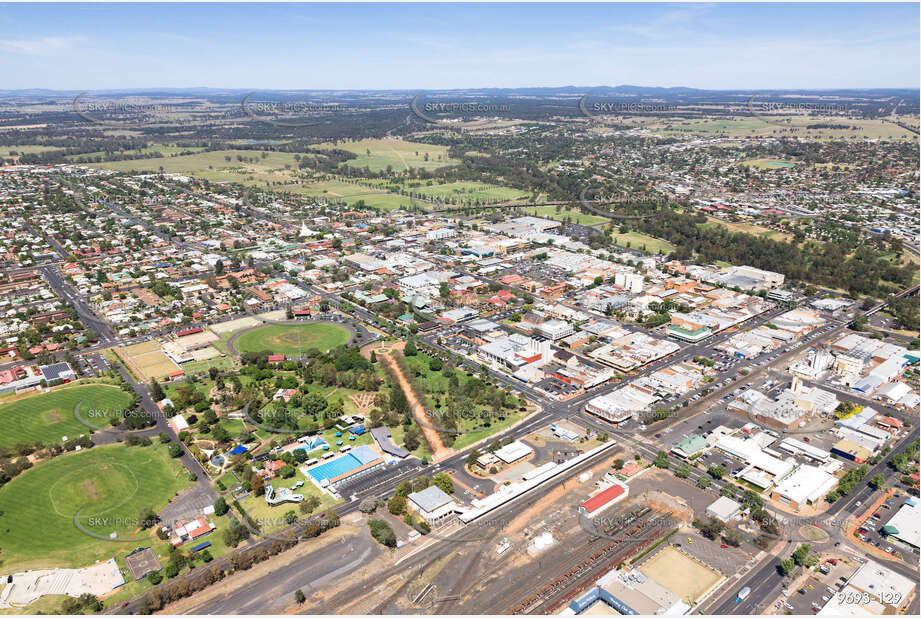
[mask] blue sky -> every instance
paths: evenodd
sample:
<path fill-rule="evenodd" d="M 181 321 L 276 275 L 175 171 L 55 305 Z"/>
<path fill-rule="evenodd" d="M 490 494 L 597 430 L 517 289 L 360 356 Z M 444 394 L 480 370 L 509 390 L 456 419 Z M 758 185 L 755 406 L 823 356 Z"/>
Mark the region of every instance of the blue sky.
<path fill-rule="evenodd" d="M 0 89 L 40 88 L 77 89 L 198 86 L 265 89 L 434 89 L 488 87 L 634 85 L 737 89 L 919 87 L 919 4 L 817 4 L 300 4 L 133 4 L 0 4 Z"/>

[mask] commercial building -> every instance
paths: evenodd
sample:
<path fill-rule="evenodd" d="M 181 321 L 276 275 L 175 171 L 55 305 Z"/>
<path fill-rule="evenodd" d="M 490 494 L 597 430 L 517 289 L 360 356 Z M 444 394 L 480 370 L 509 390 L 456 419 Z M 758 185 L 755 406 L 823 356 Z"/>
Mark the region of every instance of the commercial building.
<path fill-rule="evenodd" d="M 781 481 L 773 490 L 771 494 L 772 499 L 789 506 L 797 510 L 805 505 L 816 503 L 837 485 L 838 479 L 821 468 L 801 464 L 796 470 Z"/>
<path fill-rule="evenodd" d="M 725 496 L 721 496 L 706 509 L 706 514 L 711 517 L 714 517 L 725 523 L 729 521 L 741 513 L 741 507 L 739 503 Z"/>
<path fill-rule="evenodd" d="M 629 492 L 627 486 L 619 483 L 614 483 L 582 503 L 578 509 L 580 514 L 590 517 L 594 517 L 609 507 L 626 498 Z"/>
<path fill-rule="evenodd" d="M 437 526 L 454 517 L 456 510 L 456 504 L 451 497 L 437 486 L 433 485 L 421 491 L 410 493 L 407 497 L 410 512 L 416 513 L 421 517 L 431 526 Z"/>
<path fill-rule="evenodd" d="M 921 507 L 918 507 L 918 498 L 909 498 L 881 530 L 890 538 L 907 545 L 917 550 L 921 545 L 921 531 L 919 527 L 921 523 Z"/>

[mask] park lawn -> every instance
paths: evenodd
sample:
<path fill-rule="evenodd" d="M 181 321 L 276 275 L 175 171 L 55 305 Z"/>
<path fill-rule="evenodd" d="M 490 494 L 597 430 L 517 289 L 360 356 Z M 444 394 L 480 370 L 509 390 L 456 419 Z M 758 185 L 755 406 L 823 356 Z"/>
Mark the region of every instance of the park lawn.
<path fill-rule="evenodd" d="M 723 226 L 734 232 L 740 232 L 763 237 L 773 240 L 788 242 L 793 241 L 793 236 L 790 234 L 752 223 L 736 222 L 729 222 L 707 216 L 707 222 L 699 227 L 709 227 L 717 225 Z"/>
<path fill-rule="evenodd" d="M 65 595 L 44 595 L 30 605 L 22 607 L 12 607 L 0 610 L 0 615 L 37 615 L 62 614 L 62 605 L 67 596 Z M 3 584 L 0 584 L 0 590 L 3 590 Z"/>
<path fill-rule="evenodd" d="M 299 519 L 307 516 L 307 514 L 300 514 L 299 503 L 284 503 L 272 506 L 266 503 L 264 496 L 256 496 L 250 495 L 238 501 L 250 517 L 258 523 L 263 533 L 270 533 L 278 531 L 288 525 L 284 521 L 285 514 L 293 510 Z M 314 485 L 312 479 L 306 478 L 297 465 L 295 475 L 287 480 L 277 477 L 268 481 L 274 488 L 291 487 L 298 481 L 303 481 L 303 485 L 294 491 L 307 497 L 313 495 L 321 500 L 320 506 L 311 513 L 318 513 L 343 502 L 343 500 L 334 500 L 331 496 Z"/>
<path fill-rule="evenodd" d="M 740 164 L 746 167 L 753 167 L 759 169 L 790 169 L 796 167 L 799 163 L 792 161 L 785 161 L 773 158 L 758 158 L 742 161 Z"/>
<path fill-rule="evenodd" d="M 195 375 L 208 373 L 209 369 L 213 367 L 221 371 L 228 371 L 232 369 L 236 366 L 236 361 L 225 351 L 225 355 L 223 356 L 201 361 L 189 361 L 181 365 L 182 368 L 186 375 Z M 226 343 L 226 339 L 223 341 Z"/>
<path fill-rule="evenodd" d="M 384 171 L 389 166 L 396 172 L 404 172 L 411 168 L 431 170 L 455 164 L 455 160 L 448 158 L 448 147 L 387 138 L 382 139 L 364 139 L 350 142 L 328 143 L 319 144 L 316 148 L 340 149 L 355 153 L 357 157 L 346 162 L 351 167 L 363 168 L 367 166 L 372 171 Z"/>
<path fill-rule="evenodd" d="M 625 234 L 615 233 L 613 236 L 614 242 L 619 245 L 635 249 L 639 249 L 651 254 L 655 254 L 662 253 L 667 254 L 673 252 L 675 247 L 667 241 L 637 232 L 629 232 Z"/>
<path fill-rule="evenodd" d="M 138 532 L 135 521 L 142 508 L 151 508 L 158 512 L 180 491 L 190 484 L 186 472 L 178 461 L 170 458 L 165 445 L 158 444 L 148 447 L 104 446 L 56 457 L 22 473 L 0 489 L 0 502 L 3 506 L 0 546 L 3 550 L 4 567 L 11 572 L 25 568 L 80 567 L 108 558 L 119 551 L 127 553 L 136 547 L 158 542 L 150 531 Z M 88 530 L 106 536 L 115 531 L 120 538 L 138 539 L 134 541 L 117 542 L 95 538 L 80 531 L 74 524 L 74 516 L 82 510 L 80 522 Z"/>
<path fill-rule="evenodd" d="M 321 180 L 321 181 L 306 183 L 301 186 L 301 192 L 307 195 L 318 197 L 329 197 L 338 200 L 343 198 L 385 193 L 384 189 L 371 187 L 339 180 Z"/>
<path fill-rule="evenodd" d="M 188 153 L 200 153 L 204 151 L 205 147 L 184 147 L 172 144 L 153 142 L 140 149 L 121 150 L 116 152 L 108 153 L 104 151 L 99 151 L 70 155 L 64 157 L 70 161 L 86 161 L 92 158 L 100 157 L 104 160 L 110 156 L 139 155 L 149 155 L 158 153 L 167 157 L 176 156 L 183 152 Z"/>
<path fill-rule="evenodd" d="M 416 449 L 411 451 L 412 455 L 420 459 L 425 459 L 431 462 L 432 453 L 426 440 L 421 438 L 419 441 L 419 445 Z M 399 424 L 394 427 L 389 427 L 393 442 L 405 448 L 404 438 L 406 426 Z"/>
<path fill-rule="evenodd" d="M 457 418 L 457 430 L 464 433 L 455 434 L 455 440 L 451 448 L 458 450 L 495 434 L 517 422 L 529 414 L 525 411 L 516 409 L 504 409 L 498 418 L 486 419 L 471 415 Z M 450 378 L 443 375 L 441 371 L 434 372 L 428 367 L 431 357 L 421 352 L 414 356 L 404 357 L 409 368 L 414 371 L 423 371 L 422 375 L 417 378 L 416 383 L 424 384 L 426 389 L 424 406 L 427 413 L 435 409 L 431 395 L 440 395 L 450 393 Z M 461 388 L 474 378 L 456 367 L 454 370 Z M 476 412 L 492 412 L 488 406 L 476 404 Z M 430 424 L 437 426 L 437 420 L 432 420 Z"/>
<path fill-rule="evenodd" d="M 43 145 L 12 145 L 0 147 L 0 155 L 5 156 L 17 156 L 25 154 L 38 154 L 46 152 L 54 152 L 64 150 L 64 148 L 59 146 Z"/>
<path fill-rule="evenodd" d="M 388 193 L 367 193 L 362 195 L 343 198 L 344 202 L 351 207 L 359 207 L 363 205 L 369 207 L 385 211 L 402 210 L 409 210 L 415 205 L 411 197 Z M 423 208 L 428 207 L 424 202 L 417 202 L 418 206 Z"/>
<path fill-rule="evenodd" d="M 528 209 L 528 211 L 534 216 L 552 219 L 562 221 L 568 218 L 574 223 L 582 225 L 595 225 L 611 221 L 611 220 L 600 216 L 583 213 L 579 211 L 561 208 L 558 213 L 555 206 L 542 206 Z"/>
<path fill-rule="evenodd" d="M 310 323 L 294 325 L 267 325 L 245 333 L 237 341 L 238 350 L 242 353 L 267 351 L 288 356 L 298 356 L 302 351 L 310 349 L 318 349 L 324 352 L 347 343 L 351 337 L 348 329 L 336 324 L 314 322 Z"/>
<path fill-rule="evenodd" d="M 10 447 L 20 443 L 60 443 L 64 437 L 73 438 L 95 431 L 91 427 L 79 421 L 74 414 L 75 407 L 80 403 L 80 414 L 89 424 L 101 427 L 110 427 L 110 419 L 118 413 L 133 408 L 133 396 L 117 387 L 103 384 L 77 385 L 54 389 L 47 393 L 40 394 L 0 405 L 0 417 L 4 428 L 0 435 L 0 446 Z"/>
<path fill-rule="evenodd" d="M 159 172 L 183 174 L 198 177 L 217 182 L 234 182 L 251 185 L 274 181 L 289 181 L 295 178 L 298 162 L 294 157 L 294 153 L 285 153 L 255 150 L 217 150 L 188 155 L 159 157 L 155 158 L 95 163 L 88 164 L 92 167 L 125 172 Z"/>
<path fill-rule="evenodd" d="M 474 181 L 461 181 L 451 183 L 412 187 L 411 190 L 417 194 L 443 201 L 447 199 L 452 199 L 459 203 L 465 204 L 488 203 L 525 199 L 529 197 L 527 193 L 517 189 Z"/>

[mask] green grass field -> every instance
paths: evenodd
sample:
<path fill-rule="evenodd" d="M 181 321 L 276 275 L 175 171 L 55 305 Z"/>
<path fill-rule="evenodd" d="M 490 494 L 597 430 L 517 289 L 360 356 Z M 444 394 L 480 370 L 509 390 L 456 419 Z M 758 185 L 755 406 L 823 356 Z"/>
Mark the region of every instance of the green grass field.
<path fill-rule="evenodd" d="M 170 459 L 165 446 L 160 444 L 150 447 L 105 446 L 57 457 L 22 473 L 0 489 L 3 514 L 0 518 L 0 540 L 4 570 L 58 566 L 65 567 L 85 566 L 152 541 L 149 531 L 135 534 L 138 515 L 142 508 L 162 509 L 178 491 L 188 486 L 187 476 L 178 461 Z M 74 525 L 74 516 L 81 511 L 80 523 L 89 531 L 108 537 L 114 531 L 119 538 L 137 538 L 137 541 L 118 542 L 96 538 L 81 531 Z"/>
<path fill-rule="evenodd" d="M 0 155 L 5 156 L 16 156 L 26 154 L 36 154 L 46 152 L 53 152 L 63 150 L 63 147 L 55 146 L 33 145 L 14 145 L 10 146 L 5 146 L 0 149 Z M 15 151 L 16 155 L 12 155 Z"/>
<path fill-rule="evenodd" d="M 221 150 L 181 156 L 166 156 L 157 158 L 94 163 L 92 167 L 126 172 L 135 171 L 160 172 L 185 174 L 215 181 L 226 181 L 247 184 L 259 184 L 265 182 L 291 180 L 298 165 L 293 153 L 283 153 L 253 150 Z"/>
<path fill-rule="evenodd" d="M 760 169 L 787 169 L 796 167 L 797 163 L 790 161 L 785 161 L 769 158 L 761 158 L 759 159 L 752 159 L 741 162 L 741 165 L 748 167 L 752 167 Z"/>
<path fill-rule="evenodd" d="M 460 204 L 493 203 L 524 199 L 528 197 L 527 193 L 517 189 L 473 181 L 463 181 L 429 186 L 419 186 L 411 188 L 415 193 L 439 200 L 453 200 Z"/>
<path fill-rule="evenodd" d="M 142 148 L 130 150 L 124 150 L 113 153 L 115 155 L 147 155 L 158 153 L 166 157 L 175 156 L 183 152 L 187 152 L 200 153 L 205 149 L 201 147 L 186 147 L 173 144 L 161 143 L 153 142 Z M 107 158 L 110 154 L 103 151 L 96 151 L 94 152 L 84 153 L 65 156 L 69 161 L 88 160 L 98 157 Z"/>
<path fill-rule="evenodd" d="M 389 166 L 396 172 L 404 172 L 411 167 L 419 169 L 435 169 L 456 163 L 448 157 L 448 147 L 390 139 L 364 139 L 359 141 L 321 144 L 317 148 L 336 148 L 348 151 L 358 155 L 356 159 L 349 160 L 348 165 L 361 168 L 366 167 L 373 171 L 383 171 Z"/>
<path fill-rule="evenodd" d="M 524 209 L 530 214 L 534 216 L 552 219 L 561 221 L 570 218 L 574 224 L 588 225 L 594 225 L 611 221 L 611 220 L 600 216 L 588 214 L 573 210 L 561 208 L 558 213 L 555 206 L 538 206 L 540 207 Z"/>
<path fill-rule="evenodd" d="M 288 356 L 298 356 L 299 351 L 313 348 L 325 351 L 347 343 L 350 337 L 349 331 L 345 328 L 336 324 L 316 323 L 309 323 L 301 325 L 268 325 L 243 334 L 237 341 L 237 347 L 241 353 L 267 351 Z"/>
<path fill-rule="evenodd" d="M 635 249 L 645 250 L 647 253 L 656 254 L 661 252 L 667 254 L 674 250 L 674 246 L 664 240 L 636 232 L 629 232 L 625 234 L 618 233 L 613 235 L 614 240 L 617 244 Z"/>
<path fill-rule="evenodd" d="M 77 419 L 74 414 L 75 405 L 82 402 L 80 409 L 81 416 L 94 426 L 107 427 L 112 414 L 131 407 L 133 400 L 131 395 L 114 386 L 94 384 L 61 388 L 45 393 L 17 400 L 0 406 L 0 416 L 4 429 L 0 434 L 0 446 L 10 447 L 20 443 L 60 443 L 63 437 L 73 438 L 83 434 L 92 433 L 92 429 Z"/>

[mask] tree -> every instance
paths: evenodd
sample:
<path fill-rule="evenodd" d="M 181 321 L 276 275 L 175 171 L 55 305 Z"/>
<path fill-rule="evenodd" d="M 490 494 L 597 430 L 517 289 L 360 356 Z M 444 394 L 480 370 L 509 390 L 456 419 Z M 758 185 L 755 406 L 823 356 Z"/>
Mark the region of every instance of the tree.
<path fill-rule="evenodd" d="M 674 473 L 679 478 L 688 478 L 690 474 L 691 470 L 690 466 L 686 463 L 681 463 L 676 469 Z"/>
<path fill-rule="evenodd" d="M 697 481 L 697 486 L 703 489 L 707 488 L 711 485 L 711 481 L 710 477 L 706 476 L 700 476 Z"/>
<path fill-rule="evenodd" d="M 721 464 L 719 465 L 711 465 L 708 469 L 708 473 L 712 478 L 716 479 L 720 479 L 724 476 L 725 472 L 725 467 Z"/>
<path fill-rule="evenodd" d="M 303 604 L 307 598 L 301 589 L 297 589 L 294 594 L 295 597 L 295 601 L 299 604 Z"/>
<path fill-rule="evenodd" d="M 725 527 L 725 524 L 720 520 L 714 517 L 710 517 L 706 520 L 698 518 L 693 521 L 694 526 L 698 528 L 703 536 L 709 539 L 714 539 L 721 534 Z"/>
<path fill-rule="evenodd" d="M 654 465 L 659 468 L 666 469 L 669 467 L 668 455 L 666 451 L 660 450 L 657 455 L 653 461 Z"/>
<path fill-rule="evenodd" d="M 791 557 L 796 564 L 796 565 L 801 566 L 807 565 L 810 553 L 811 548 L 809 544 L 801 544 L 793 553 Z"/>
<path fill-rule="evenodd" d="M 219 496 L 214 503 L 214 511 L 217 516 L 220 516 L 224 515 L 228 512 L 229 508 L 224 498 Z"/>
<path fill-rule="evenodd" d="M 162 401 L 165 397 L 165 394 L 161 386 L 155 378 L 152 378 L 150 382 L 150 395 L 152 399 L 156 402 Z"/>
<path fill-rule="evenodd" d="M 406 513 L 408 505 L 407 497 L 402 496 L 393 496 L 388 502 L 388 510 L 391 514 L 398 515 Z"/>
<path fill-rule="evenodd" d="M 886 483 L 885 475 L 878 473 L 872 477 L 869 483 L 875 490 L 879 490 L 885 487 Z"/>
<path fill-rule="evenodd" d="M 787 576 L 791 574 L 795 567 L 794 559 L 788 558 L 781 561 L 779 566 L 779 570 L 782 575 Z"/>
<path fill-rule="evenodd" d="M 614 460 L 613 465 L 614 469 L 617 470 L 621 470 L 624 466 L 624 460 L 619 458 Z"/>
<path fill-rule="evenodd" d="M 177 443 L 173 443 L 171 442 L 168 446 L 168 452 L 171 458 L 177 458 L 181 456 L 183 452 L 181 446 Z"/>
<path fill-rule="evenodd" d="M 410 339 L 406 344 L 403 351 L 404 356 L 414 356 L 418 354 L 417 349 L 414 341 Z"/>
<path fill-rule="evenodd" d="M 373 519 L 368 521 L 368 524 L 371 531 L 372 537 L 376 539 L 379 543 L 388 547 L 396 547 L 397 541 L 394 531 L 386 521 Z"/>
<path fill-rule="evenodd" d="M 446 473 L 439 473 L 434 476 L 432 480 L 433 484 L 446 493 L 451 494 L 454 492 L 455 488 L 452 478 Z"/>
<path fill-rule="evenodd" d="M 154 526 L 159 520 L 158 516 L 152 508 L 148 507 L 141 509 L 138 516 L 139 524 L 142 529 L 148 529 Z"/>

